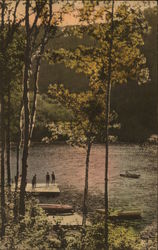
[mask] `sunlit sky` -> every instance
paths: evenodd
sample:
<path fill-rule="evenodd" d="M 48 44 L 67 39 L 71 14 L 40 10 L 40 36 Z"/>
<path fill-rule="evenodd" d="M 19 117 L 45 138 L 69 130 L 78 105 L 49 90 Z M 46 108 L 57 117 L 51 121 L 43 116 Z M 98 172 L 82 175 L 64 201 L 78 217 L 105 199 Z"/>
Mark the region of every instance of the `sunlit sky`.
<path fill-rule="evenodd" d="M 62 23 L 60 23 L 60 26 L 75 25 L 77 25 L 79 20 L 78 19 L 76 16 L 77 12 L 77 11 L 74 10 L 73 12 L 72 9 L 69 13 L 64 15 Z M 154 1 L 122 1 L 116 0 L 115 6 L 123 2 L 125 2 L 129 4 L 134 7 L 135 6 L 141 6 L 143 8 L 156 6 L 157 2 L 156 0 Z M 20 16 L 24 14 L 24 2 L 26 1 L 21 1 L 18 8 L 18 15 L 20 15 Z M 61 8 L 63 3 L 64 2 L 60 0 L 58 4 L 52 4 L 54 5 L 53 7 L 54 11 L 59 11 Z M 76 8 L 82 5 L 82 2 L 80 1 L 76 1 Z M 71 3 L 71 1 L 65 1 L 65 3 Z M 32 21 L 33 19 L 33 15 L 31 19 Z M 144 4 L 145 2 L 145 6 Z"/>

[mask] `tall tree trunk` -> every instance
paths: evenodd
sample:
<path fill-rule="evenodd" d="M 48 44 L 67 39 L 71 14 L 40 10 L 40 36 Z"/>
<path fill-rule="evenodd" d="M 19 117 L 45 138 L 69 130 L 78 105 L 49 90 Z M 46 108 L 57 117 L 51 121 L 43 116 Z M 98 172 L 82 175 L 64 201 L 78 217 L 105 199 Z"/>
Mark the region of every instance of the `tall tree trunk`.
<path fill-rule="evenodd" d="M 25 18 L 26 38 L 25 58 L 24 61 L 24 71 L 23 90 L 23 95 L 24 115 L 24 138 L 22 158 L 22 175 L 20 189 L 20 195 L 19 210 L 19 214 L 22 216 L 26 215 L 25 214 L 25 190 L 26 186 L 27 168 L 28 153 L 29 141 L 29 119 L 30 115 L 29 106 L 29 98 L 28 96 L 29 92 L 28 87 L 29 89 L 29 77 L 30 63 L 31 65 L 30 58 L 30 36 L 29 17 L 29 12 L 30 2 L 31 1 L 27 0 L 25 6 Z"/>
<path fill-rule="evenodd" d="M 114 26 L 114 19 L 113 21 L 114 15 L 114 0 L 112 0 L 112 4 L 111 21 L 111 36 L 109 46 L 109 52 L 108 59 L 109 57 L 108 68 L 108 78 L 106 88 L 106 118 L 105 116 L 106 121 L 105 138 L 106 142 L 105 147 L 105 186 L 105 192 L 104 196 L 105 202 L 105 249 L 107 250 L 109 249 L 108 234 L 109 234 L 108 227 L 108 216 L 109 212 L 108 195 L 108 176 L 109 158 L 109 123 L 110 105 L 111 87 L 111 83 L 112 59 L 113 38 Z"/>
<path fill-rule="evenodd" d="M 82 226 L 85 226 L 86 224 L 87 215 L 88 211 L 87 205 L 88 199 L 88 182 L 89 166 L 90 152 L 91 148 L 91 144 L 89 141 L 88 145 L 86 158 L 86 162 L 85 177 L 85 185 L 84 190 L 83 205 L 83 215 L 82 222 Z"/>
<path fill-rule="evenodd" d="M 16 150 L 16 180 L 15 187 L 15 191 L 17 191 L 18 187 L 19 173 L 19 162 L 20 148 L 20 144 L 18 140 Z"/>
<path fill-rule="evenodd" d="M 1 129 L 0 127 L 1 133 L 1 237 L 2 239 L 5 234 L 5 223 L 6 219 L 5 210 L 5 158 L 5 121 L 4 108 L 5 104 L 4 99 L 4 72 L 2 72 L 1 81 L 1 90 L 0 88 L 1 94 L 0 93 L 1 99 Z M 5 20 L 4 15 L 5 17 L 5 0 L 3 0 L 1 4 L 1 21 L 0 32 L 1 44 L 0 49 L 0 51 L 4 57 L 4 36 L 3 31 L 4 33 Z"/>
<path fill-rule="evenodd" d="M 16 150 L 16 162 L 17 160 L 16 165 L 16 172 L 15 185 L 14 200 L 14 221 L 17 221 L 18 219 L 18 194 L 17 190 L 18 192 L 18 188 L 19 172 L 19 160 L 20 144 L 18 140 Z"/>
<path fill-rule="evenodd" d="M 18 211 L 19 211 L 18 207 L 19 209 L 18 202 L 18 194 L 17 190 L 18 190 L 19 172 L 19 166 L 20 154 L 20 150 L 22 143 L 22 132 L 23 128 L 22 127 L 23 105 L 23 101 L 21 101 L 19 116 L 19 124 L 17 138 L 16 155 L 16 173 L 15 184 L 14 201 L 14 220 L 17 221 L 18 219 L 18 214 L 19 216 Z"/>
<path fill-rule="evenodd" d="M 11 184 L 11 179 L 10 164 L 10 108 L 11 102 L 10 97 L 11 99 L 10 90 L 10 85 L 8 82 L 8 91 L 7 89 L 8 100 L 7 107 L 8 105 L 7 109 L 8 107 L 7 118 L 7 122 L 6 137 L 6 146 L 7 162 L 7 183 L 9 188 Z"/>
<path fill-rule="evenodd" d="M 21 103 L 19 113 L 19 123 L 17 137 L 16 153 L 16 177 L 15 188 L 15 192 L 16 192 L 18 187 L 19 173 L 20 172 L 19 169 L 20 152 L 21 147 L 23 143 L 23 100 L 21 100 Z"/>
<path fill-rule="evenodd" d="M 49 18 L 47 27 L 45 27 L 44 33 L 42 38 L 41 41 L 41 42 L 38 54 L 37 55 L 35 66 L 35 70 L 33 75 L 34 81 L 33 99 L 33 103 L 31 115 L 30 122 L 30 136 L 29 134 L 30 140 L 31 140 L 35 123 L 36 116 L 37 104 L 38 98 L 37 100 L 39 88 L 38 86 L 39 80 L 40 65 L 41 66 L 42 55 L 44 54 L 44 50 L 46 45 L 48 41 L 48 35 L 51 30 L 50 31 L 51 26 L 52 16 L 52 0 L 49 0 Z M 34 46 L 36 41 L 36 39 L 34 42 Z"/>
<path fill-rule="evenodd" d="M 28 153 L 29 135 L 29 107 L 28 90 L 28 66 L 26 63 L 24 75 L 24 91 L 23 95 L 24 109 L 24 138 L 22 158 L 22 175 L 20 189 L 20 198 L 19 211 L 20 215 L 24 216 L 25 214 L 25 190 L 26 186 L 27 168 Z"/>
<path fill-rule="evenodd" d="M 3 92 L 1 92 L 1 239 L 5 234 L 5 222 L 6 218 L 5 211 L 5 163 L 4 159 L 5 151 L 5 133 L 4 110 L 4 99 Z"/>
<path fill-rule="evenodd" d="M 38 89 L 39 75 L 41 60 L 41 55 L 39 55 L 36 61 L 36 65 L 34 75 L 34 88 L 33 92 L 34 94 L 33 99 L 33 103 L 31 115 L 30 124 L 30 129 L 29 140 L 31 140 L 32 136 L 35 123 L 36 115 L 37 101 L 38 93 L 39 87 Z M 43 55 L 44 49 L 43 44 L 42 46 L 43 48 L 42 53 Z"/>

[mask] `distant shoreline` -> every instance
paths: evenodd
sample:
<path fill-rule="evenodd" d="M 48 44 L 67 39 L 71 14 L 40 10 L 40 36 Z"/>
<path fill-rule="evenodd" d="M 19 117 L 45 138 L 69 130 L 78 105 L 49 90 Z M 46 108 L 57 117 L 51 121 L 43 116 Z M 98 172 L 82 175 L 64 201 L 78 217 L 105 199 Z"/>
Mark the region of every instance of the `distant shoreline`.
<path fill-rule="evenodd" d="M 158 145 L 158 143 L 154 142 L 148 142 L 150 141 L 143 142 L 139 143 L 141 142 L 130 142 L 124 141 L 126 142 L 121 141 L 117 141 L 115 142 L 111 142 L 108 144 L 113 145 L 132 145 L 147 146 L 152 146 L 156 145 L 154 146 Z M 31 144 L 32 148 L 33 147 L 37 145 L 45 146 L 54 145 L 70 145 L 65 142 L 67 141 L 57 141 L 49 143 L 47 143 L 39 141 L 32 141 Z M 104 145 L 104 143 L 102 142 L 97 142 L 93 143 L 93 145 Z M 16 145 L 16 143 L 15 142 L 11 142 L 11 147 L 15 147 Z"/>

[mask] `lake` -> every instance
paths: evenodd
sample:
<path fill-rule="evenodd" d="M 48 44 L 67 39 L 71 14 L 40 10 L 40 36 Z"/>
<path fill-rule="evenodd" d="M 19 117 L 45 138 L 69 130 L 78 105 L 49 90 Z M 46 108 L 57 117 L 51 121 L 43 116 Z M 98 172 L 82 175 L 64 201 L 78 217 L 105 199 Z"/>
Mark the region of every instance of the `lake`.
<path fill-rule="evenodd" d="M 112 208 L 125 209 L 133 209 L 131 208 L 141 209 L 144 217 L 144 220 L 151 221 L 156 218 L 157 196 L 157 146 L 151 146 L 126 145 L 111 145 L 109 152 L 109 185 L 110 205 Z M 61 188 L 65 186 L 69 185 L 82 191 L 84 186 L 85 160 L 85 149 L 73 148 L 67 145 L 35 145 L 30 148 L 29 157 L 28 182 L 31 182 L 32 177 L 36 172 L 37 176 L 37 182 L 45 182 L 45 177 L 47 170 L 50 174 L 53 170 L 56 175 L 56 179 Z M 104 145 L 94 145 L 92 148 L 90 160 L 89 179 L 89 190 L 93 193 L 99 194 L 104 192 L 104 173 L 105 151 Z M 139 179 L 132 179 L 120 177 L 120 173 L 127 170 L 134 173 L 138 173 L 141 175 Z M 13 149 L 12 154 L 12 162 L 13 166 L 12 173 L 13 177 L 15 174 L 16 163 L 15 158 L 15 152 Z"/>

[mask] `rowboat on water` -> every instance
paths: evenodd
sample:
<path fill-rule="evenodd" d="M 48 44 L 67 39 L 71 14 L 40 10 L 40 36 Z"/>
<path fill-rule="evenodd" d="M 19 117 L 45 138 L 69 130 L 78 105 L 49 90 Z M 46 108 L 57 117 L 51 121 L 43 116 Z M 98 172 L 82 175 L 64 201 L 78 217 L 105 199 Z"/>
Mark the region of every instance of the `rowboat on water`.
<path fill-rule="evenodd" d="M 121 173 L 120 175 L 121 177 L 132 178 L 139 178 L 140 176 L 140 174 L 137 174 L 131 173 L 127 171 L 125 173 Z"/>

